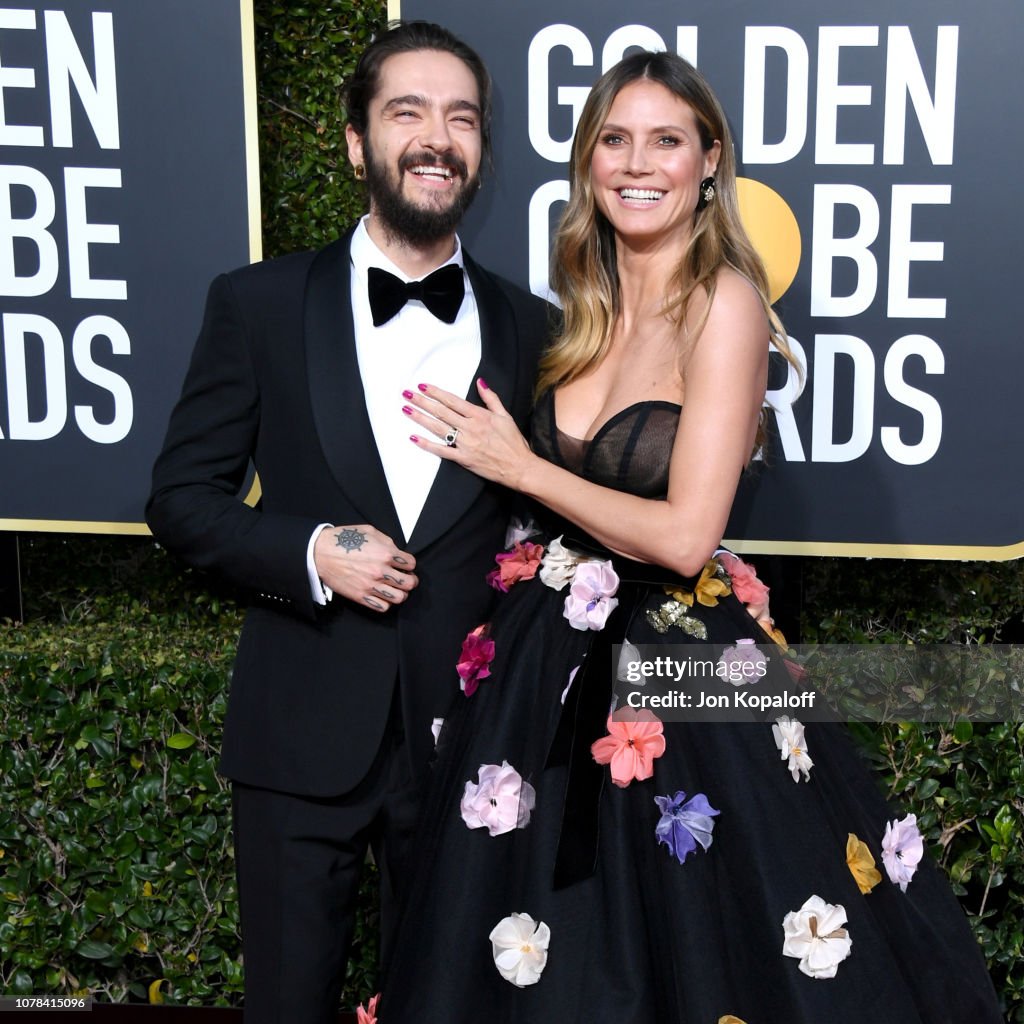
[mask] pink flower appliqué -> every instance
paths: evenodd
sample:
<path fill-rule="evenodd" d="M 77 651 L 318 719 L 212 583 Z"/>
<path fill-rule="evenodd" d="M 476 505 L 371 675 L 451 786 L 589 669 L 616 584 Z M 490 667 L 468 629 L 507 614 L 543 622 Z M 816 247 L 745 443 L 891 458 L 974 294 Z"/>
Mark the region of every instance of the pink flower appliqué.
<path fill-rule="evenodd" d="M 898 884 L 901 890 L 905 892 L 923 856 L 923 839 L 916 822 L 916 814 L 908 814 L 904 819 L 887 822 L 882 844 L 882 860 L 889 878 L 894 884 Z"/>
<path fill-rule="evenodd" d="M 746 606 L 749 613 L 754 620 L 770 620 L 769 609 L 769 589 L 758 577 L 753 567 L 731 552 L 721 550 L 715 556 L 723 566 L 731 579 L 733 594 Z"/>
<path fill-rule="evenodd" d="M 535 788 L 523 780 L 519 773 L 505 760 L 501 765 L 481 764 L 478 774 L 478 782 L 467 781 L 460 807 L 461 815 L 468 828 L 473 829 L 486 827 L 490 836 L 497 836 L 528 825 L 536 799 Z"/>
<path fill-rule="evenodd" d="M 357 1024 L 377 1024 L 377 1018 L 376 1013 L 380 996 L 379 992 L 369 1000 L 368 1008 L 364 1008 L 361 1003 L 356 1011 Z"/>
<path fill-rule="evenodd" d="M 634 779 L 643 780 L 653 776 L 653 761 L 664 753 L 666 747 L 662 722 L 648 709 L 633 710 L 625 708 L 608 717 L 607 725 L 608 735 L 594 742 L 591 748 L 592 755 L 597 763 L 610 765 L 612 781 L 618 786 L 626 788 Z"/>
<path fill-rule="evenodd" d="M 486 624 L 478 627 L 467 635 L 463 642 L 457 669 L 461 682 L 461 688 L 467 697 L 475 693 L 480 681 L 490 675 L 490 664 L 495 654 L 495 643 L 488 635 L 488 628 Z"/>
<path fill-rule="evenodd" d="M 617 591 L 620 581 L 610 561 L 595 561 L 581 562 L 576 568 L 568 596 L 565 601 L 563 614 L 573 628 L 581 631 L 602 629 L 611 613 L 618 604 L 618 600 L 613 596 Z"/>
<path fill-rule="evenodd" d="M 532 579 L 537 573 L 544 551 L 544 545 L 517 541 L 512 551 L 499 553 L 494 557 L 498 567 L 487 574 L 486 579 L 489 585 L 506 594 L 512 585 L 522 580 Z"/>

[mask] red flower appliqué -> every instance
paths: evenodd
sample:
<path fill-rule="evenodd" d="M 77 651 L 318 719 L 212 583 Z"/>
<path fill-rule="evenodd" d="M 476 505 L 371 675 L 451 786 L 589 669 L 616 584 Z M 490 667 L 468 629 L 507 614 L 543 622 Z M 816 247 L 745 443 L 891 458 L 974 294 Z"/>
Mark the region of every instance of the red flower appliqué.
<path fill-rule="evenodd" d="M 516 583 L 522 580 L 532 579 L 537 573 L 544 551 L 544 545 L 525 542 L 516 542 L 512 551 L 499 553 L 494 557 L 498 567 L 487 574 L 486 579 L 489 585 L 505 594 Z"/>
<path fill-rule="evenodd" d="M 475 693 L 480 681 L 490 675 L 490 666 L 495 654 L 495 643 L 488 635 L 489 626 L 485 624 L 478 627 L 468 634 L 463 642 L 457 669 L 461 682 L 461 688 L 467 697 Z"/>

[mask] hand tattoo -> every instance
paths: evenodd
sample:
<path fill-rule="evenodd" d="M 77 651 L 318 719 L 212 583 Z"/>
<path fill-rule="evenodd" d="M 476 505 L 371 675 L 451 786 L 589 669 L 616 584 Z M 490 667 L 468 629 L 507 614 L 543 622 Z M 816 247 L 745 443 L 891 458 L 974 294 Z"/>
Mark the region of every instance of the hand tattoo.
<path fill-rule="evenodd" d="M 345 528 L 340 530 L 335 534 L 337 545 L 348 551 L 359 550 L 367 540 L 367 535 L 361 531 L 355 528 Z"/>

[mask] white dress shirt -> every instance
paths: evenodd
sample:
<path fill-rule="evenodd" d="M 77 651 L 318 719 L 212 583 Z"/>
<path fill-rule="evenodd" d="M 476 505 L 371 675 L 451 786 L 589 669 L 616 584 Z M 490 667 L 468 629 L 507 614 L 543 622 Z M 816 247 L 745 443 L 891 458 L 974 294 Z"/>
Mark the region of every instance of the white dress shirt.
<path fill-rule="evenodd" d="M 373 326 L 367 283 L 369 267 L 381 268 L 405 282 L 413 280 L 393 263 L 369 236 L 364 217 L 355 229 L 351 243 L 351 296 L 356 352 L 369 421 L 393 501 L 406 540 L 411 536 L 442 461 L 410 441 L 410 434 L 424 431 L 400 410 L 409 402 L 401 396 L 404 390 L 416 391 L 418 383 L 431 383 L 460 396 L 468 394 L 481 358 L 479 313 L 468 276 L 464 299 L 453 325 L 439 320 L 418 300 L 410 300 L 395 317 L 378 327 Z M 313 598 L 321 604 L 332 595 L 319 581 L 312 558 L 315 540 L 326 524 L 315 529 L 306 552 Z M 455 253 L 444 264 L 464 265 L 460 240 L 456 239 Z M 404 539 L 392 538 L 400 548 Z"/>

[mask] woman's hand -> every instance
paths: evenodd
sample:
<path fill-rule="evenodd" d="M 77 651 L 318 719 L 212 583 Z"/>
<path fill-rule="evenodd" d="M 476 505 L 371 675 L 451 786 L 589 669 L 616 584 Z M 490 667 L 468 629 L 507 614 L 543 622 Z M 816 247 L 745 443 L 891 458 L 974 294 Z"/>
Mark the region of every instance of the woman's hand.
<path fill-rule="evenodd" d="M 523 436 L 497 396 L 482 379 L 477 379 L 477 388 L 485 407 L 476 406 L 440 388 L 425 384 L 418 385 L 419 393 L 402 392 L 408 403 L 402 411 L 427 432 L 432 436 L 412 435 L 412 442 L 444 459 L 456 462 L 478 475 L 520 491 L 524 474 L 534 456 Z"/>

